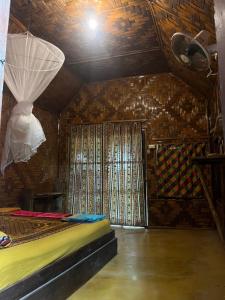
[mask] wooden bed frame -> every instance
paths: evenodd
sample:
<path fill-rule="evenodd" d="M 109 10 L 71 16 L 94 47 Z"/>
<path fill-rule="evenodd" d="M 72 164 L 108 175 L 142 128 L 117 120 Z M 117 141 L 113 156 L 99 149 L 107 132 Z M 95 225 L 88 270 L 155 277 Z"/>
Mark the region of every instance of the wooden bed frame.
<path fill-rule="evenodd" d="M 28 277 L 5 289 L 0 294 L 0 300 L 10 299 L 27 299 L 38 300 L 43 299 L 47 300 L 49 299 L 60 300 L 65 299 L 71 295 L 76 290 L 80 287 L 102 268 L 103 266 L 117 254 L 117 241 L 113 229 L 111 232 L 95 240 L 77 251 L 70 254 L 50 264 L 44 268 Z"/>

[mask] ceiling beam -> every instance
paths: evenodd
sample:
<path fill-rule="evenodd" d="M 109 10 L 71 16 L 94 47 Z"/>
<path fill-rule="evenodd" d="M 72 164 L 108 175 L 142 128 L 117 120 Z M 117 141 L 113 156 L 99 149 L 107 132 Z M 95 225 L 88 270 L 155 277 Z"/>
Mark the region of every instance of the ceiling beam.
<path fill-rule="evenodd" d="M 150 52 L 161 51 L 161 48 L 159 47 L 154 47 L 154 48 L 139 50 L 129 51 L 122 53 L 121 53 L 114 55 L 107 55 L 99 57 L 95 57 L 84 59 L 72 61 L 67 62 L 67 65 L 72 65 L 84 63 L 88 63 L 100 61 L 107 60 L 114 58 L 129 56 L 134 55 L 146 53 Z"/>

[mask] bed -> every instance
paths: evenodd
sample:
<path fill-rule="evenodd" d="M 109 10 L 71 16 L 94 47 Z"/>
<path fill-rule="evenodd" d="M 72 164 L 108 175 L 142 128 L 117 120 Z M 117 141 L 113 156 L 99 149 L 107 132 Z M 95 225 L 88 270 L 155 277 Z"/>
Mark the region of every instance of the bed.
<path fill-rule="evenodd" d="M 0 215 L 0 228 L 7 233 L 9 232 L 13 238 L 13 244 L 8 248 L 0 250 L 0 299 L 65 299 L 89 279 L 112 258 L 117 254 L 117 239 L 107 220 L 102 221 L 90 224 L 73 224 L 56 220 L 43 219 L 24 217 L 15 217 L 7 215 Z"/>

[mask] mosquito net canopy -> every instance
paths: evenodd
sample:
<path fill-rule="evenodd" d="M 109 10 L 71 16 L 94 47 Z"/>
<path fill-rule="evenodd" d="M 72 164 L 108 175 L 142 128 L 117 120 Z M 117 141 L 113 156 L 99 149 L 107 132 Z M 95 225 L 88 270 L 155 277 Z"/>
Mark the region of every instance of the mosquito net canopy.
<path fill-rule="evenodd" d="M 1 165 L 1 170 L 3 174 L 5 169 L 11 162 L 25 162 L 29 160 L 31 156 L 37 152 L 37 149 L 46 139 L 41 125 L 37 118 L 32 114 L 33 102 L 39 97 L 56 75 L 65 60 L 65 57 L 62 51 L 52 44 L 34 36 L 30 32 L 19 34 L 9 34 L 7 41 L 5 72 L 5 81 L 15 98 L 17 103 L 13 109 L 10 118 L 8 122 Z"/>

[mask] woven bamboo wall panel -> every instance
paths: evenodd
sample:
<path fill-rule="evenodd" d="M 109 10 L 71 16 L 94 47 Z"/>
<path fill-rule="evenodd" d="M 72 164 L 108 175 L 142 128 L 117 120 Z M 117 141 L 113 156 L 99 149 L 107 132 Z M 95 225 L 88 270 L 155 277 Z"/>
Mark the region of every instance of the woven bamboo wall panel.
<path fill-rule="evenodd" d="M 64 112 L 61 119 L 60 166 L 61 185 L 66 191 L 68 176 L 68 162 L 66 158 L 69 150 L 68 138 L 71 124 L 92 123 L 101 123 L 107 121 L 145 119 L 147 121 L 143 123 L 146 128 L 146 145 L 155 144 L 158 140 L 162 139 L 170 143 L 183 143 L 184 140 L 189 140 L 193 142 L 198 142 L 207 138 L 206 102 L 204 97 L 195 94 L 189 86 L 171 74 L 161 74 L 157 75 L 139 76 L 122 79 L 89 84 L 83 87 L 80 92 L 73 100 Z M 149 204 L 151 225 L 159 226 L 210 226 L 211 222 L 210 212 L 204 199 L 203 201 L 195 204 L 196 199 L 189 199 L 189 205 L 176 200 L 170 204 L 170 199 L 152 200 L 157 198 L 158 190 L 158 186 L 156 169 L 157 167 L 153 149 L 148 151 L 147 156 L 147 166 L 148 180 L 147 184 L 149 199 Z M 168 203 L 169 207 L 174 210 L 168 218 L 166 216 L 167 211 L 163 207 L 163 203 Z M 181 214 L 186 215 L 186 217 L 182 217 Z M 192 207 L 194 211 L 191 213 Z"/>
<path fill-rule="evenodd" d="M 0 175 L 0 207 L 9 206 L 17 206 L 23 189 L 30 189 L 34 192 L 44 192 L 53 191 L 57 176 L 57 165 L 58 161 L 57 144 L 57 118 L 48 112 L 35 107 L 34 113 L 40 121 L 43 127 L 47 140 L 47 141 L 40 146 L 37 153 L 31 159 L 28 163 L 11 164 L 6 170 L 4 176 Z M 6 126 L 12 109 L 15 103 L 12 96 L 8 92 L 4 94 L 2 111 L 1 134 L 0 156 L 1 158 L 2 149 L 4 142 L 4 138 L 6 130 Z"/>
<path fill-rule="evenodd" d="M 67 109 L 65 118 L 74 118 L 74 122 L 79 123 L 99 123 L 104 121 L 113 120 L 147 119 L 146 125 L 148 134 L 148 142 L 150 143 L 153 138 L 172 138 L 176 139 L 191 138 L 201 138 L 207 136 L 206 104 L 204 98 L 193 93 L 191 89 L 183 82 L 171 74 L 160 74 L 162 75 L 133 77 L 122 79 L 90 84 L 83 87 L 78 95 Z"/>
<path fill-rule="evenodd" d="M 203 198 L 204 193 L 202 187 L 201 183 L 195 168 L 193 165 L 191 160 L 197 156 L 205 156 L 207 148 L 205 143 L 185 143 L 176 145 L 172 144 L 164 144 L 157 145 L 157 150 L 155 154 L 156 160 L 156 168 L 158 197 L 161 198 L 167 197 L 190 198 Z"/>
<path fill-rule="evenodd" d="M 150 205 L 150 219 L 149 217 L 150 222 L 150 226 L 155 226 L 178 227 L 194 227 L 207 228 L 214 227 L 214 222 L 210 213 L 207 201 L 205 200 L 192 200 L 188 201 L 184 200 L 168 199 L 166 200 L 151 200 Z"/>
<path fill-rule="evenodd" d="M 47 139 L 39 148 L 37 154 L 33 156 L 28 163 L 11 164 L 6 170 L 4 176 L 0 176 L 0 207 L 7 206 L 13 206 L 18 205 L 18 202 L 22 189 L 31 189 L 35 192 L 46 192 L 54 189 L 54 186 L 56 182 L 57 175 L 58 153 L 57 146 L 58 124 L 56 116 L 44 110 L 39 108 L 35 104 L 34 111 L 34 115 L 38 118 L 42 125 Z M 0 158 L 2 151 L 7 123 L 12 109 L 16 102 L 5 84 L 4 88 L 2 108 L 1 133 Z M 11 15 L 9 25 L 9 33 L 19 33 L 25 31 L 25 27 L 15 18 Z"/>

